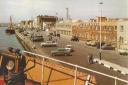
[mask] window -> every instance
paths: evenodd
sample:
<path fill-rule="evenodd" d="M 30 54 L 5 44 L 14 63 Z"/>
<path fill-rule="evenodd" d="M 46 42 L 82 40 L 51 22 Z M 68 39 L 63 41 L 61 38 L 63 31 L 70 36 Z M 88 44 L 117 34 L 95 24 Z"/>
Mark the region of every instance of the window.
<path fill-rule="evenodd" d="M 120 36 L 119 39 L 119 43 L 122 43 L 120 44 L 124 43 L 124 38 Z"/>
<path fill-rule="evenodd" d="M 124 30 L 124 26 L 120 26 L 120 31 L 123 32 Z"/>
<path fill-rule="evenodd" d="M 117 30 L 117 26 L 115 26 L 115 32 Z"/>

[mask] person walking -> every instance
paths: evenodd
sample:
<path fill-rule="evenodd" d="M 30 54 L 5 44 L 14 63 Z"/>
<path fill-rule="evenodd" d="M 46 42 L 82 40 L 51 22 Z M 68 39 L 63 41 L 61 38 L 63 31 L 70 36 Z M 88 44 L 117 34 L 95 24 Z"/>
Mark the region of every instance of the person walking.
<path fill-rule="evenodd" d="M 93 64 L 93 54 L 89 54 L 88 56 L 88 60 L 89 64 Z"/>

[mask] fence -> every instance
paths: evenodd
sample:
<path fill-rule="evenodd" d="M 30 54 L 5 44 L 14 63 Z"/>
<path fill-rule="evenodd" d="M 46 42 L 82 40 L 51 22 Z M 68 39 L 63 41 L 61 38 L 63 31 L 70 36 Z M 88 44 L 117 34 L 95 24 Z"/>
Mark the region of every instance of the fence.
<path fill-rule="evenodd" d="M 77 77 L 77 73 L 78 69 L 81 69 L 86 70 L 93 73 L 100 74 L 100 75 L 108 77 L 114 79 L 114 85 L 117 85 L 117 80 L 125 83 L 128 84 L 128 81 L 117 77 L 115 76 L 113 76 L 103 73 L 93 70 L 92 70 L 88 68 L 87 68 L 77 65 L 66 62 L 52 58 L 38 54 L 26 51 L 22 51 L 22 53 L 26 53 L 29 54 L 40 57 L 41 59 L 42 57 L 42 81 L 44 78 L 43 74 L 44 72 L 44 68 L 43 70 L 44 66 L 43 63 L 45 59 L 47 59 L 58 62 L 58 63 L 62 63 L 70 66 L 75 67 L 74 72 L 74 77 L 75 75 L 74 80 L 74 85 L 78 85 L 76 83 Z M 85 83 L 85 85 L 91 85 L 89 83 Z M 41 82 L 41 85 L 43 85 L 43 82 Z"/>

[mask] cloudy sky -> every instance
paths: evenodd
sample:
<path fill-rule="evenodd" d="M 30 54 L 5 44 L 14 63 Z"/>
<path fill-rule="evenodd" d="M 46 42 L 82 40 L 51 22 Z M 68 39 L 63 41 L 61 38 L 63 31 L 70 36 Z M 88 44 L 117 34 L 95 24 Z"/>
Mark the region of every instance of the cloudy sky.
<path fill-rule="evenodd" d="M 8 22 L 9 20 L 9 16 L 11 16 L 13 17 L 13 21 L 17 22 L 17 21 L 29 19 L 33 19 L 38 15 L 42 14 L 43 15 L 56 15 L 56 12 L 58 15 L 56 16 L 66 18 L 66 8 L 69 8 L 69 13 L 72 19 L 86 19 L 93 18 L 100 15 L 100 8 L 99 3 L 101 0 L 5 0 L 0 0 L 0 22 Z M 126 6 L 127 0 L 103 0 L 101 1 L 103 1 L 102 9 L 103 11 L 103 16 L 106 16 L 112 18 L 125 18 L 128 10 Z"/>

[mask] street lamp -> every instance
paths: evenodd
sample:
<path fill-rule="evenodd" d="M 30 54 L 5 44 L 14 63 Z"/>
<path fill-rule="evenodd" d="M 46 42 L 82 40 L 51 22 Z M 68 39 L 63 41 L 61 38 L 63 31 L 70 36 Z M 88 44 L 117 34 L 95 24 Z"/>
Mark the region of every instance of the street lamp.
<path fill-rule="evenodd" d="M 102 42 L 101 37 L 102 25 L 102 6 L 103 2 L 101 2 L 99 3 L 100 7 L 100 54 L 99 52 L 100 59 L 101 61 L 101 40 Z"/>

